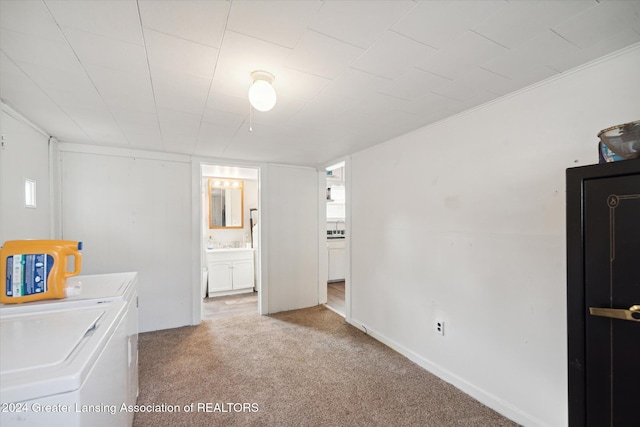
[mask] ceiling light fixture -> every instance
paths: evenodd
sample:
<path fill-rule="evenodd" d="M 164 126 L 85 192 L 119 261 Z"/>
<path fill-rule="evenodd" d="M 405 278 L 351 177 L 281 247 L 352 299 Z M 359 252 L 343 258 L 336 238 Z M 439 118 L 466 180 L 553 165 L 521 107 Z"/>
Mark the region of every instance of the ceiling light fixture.
<path fill-rule="evenodd" d="M 274 106 L 276 102 L 276 93 L 272 85 L 272 83 L 275 78 L 273 75 L 265 71 L 255 71 L 251 73 L 253 81 L 248 93 L 249 100 L 252 107 L 257 110 L 263 112 L 271 110 Z"/>

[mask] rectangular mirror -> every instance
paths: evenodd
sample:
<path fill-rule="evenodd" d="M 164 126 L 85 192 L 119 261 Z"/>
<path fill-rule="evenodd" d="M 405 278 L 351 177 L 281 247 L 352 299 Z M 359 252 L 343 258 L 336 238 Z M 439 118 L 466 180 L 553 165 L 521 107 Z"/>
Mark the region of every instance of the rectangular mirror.
<path fill-rule="evenodd" d="M 243 189 L 243 181 L 224 178 L 209 178 L 208 183 L 209 211 L 209 229 L 226 228 L 244 228 L 243 218 L 244 220 L 243 211 L 244 200 Z"/>

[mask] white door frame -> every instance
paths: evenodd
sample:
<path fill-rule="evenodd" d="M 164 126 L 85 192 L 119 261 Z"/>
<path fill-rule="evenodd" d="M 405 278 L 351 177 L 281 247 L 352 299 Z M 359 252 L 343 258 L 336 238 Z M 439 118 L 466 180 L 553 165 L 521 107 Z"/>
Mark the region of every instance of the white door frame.
<path fill-rule="evenodd" d="M 318 230 L 319 236 L 318 264 L 319 268 L 318 281 L 318 295 L 320 304 L 326 304 L 327 300 L 328 264 L 328 255 L 326 233 L 326 187 L 327 183 L 326 174 L 326 168 L 339 163 L 344 162 L 344 178 L 346 195 L 345 202 L 345 252 L 346 256 L 345 271 L 345 319 L 350 322 L 351 316 L 351 243 L 352 239 L 351 232 L 351 160 L 349 156 L 332 162 L 328 162 L 325 167 L 318 171 L 319 176 L 318 180 L 319 216 Z"/>
<path fill-rule="evenodd" d="M 200 261 L 192 263 L 192 276 L 195 280 L 192 289 L 192 325 L 199 325 L 202 320 L 202 309 L 203 299 L 201 295 L 202 278 L 203 270 L 206 266 L 206 259 L 204 255 L 202 238 L 204 230 L 202 187 L 203 166 L 209 165 L 254 169 L 258 170 L 258 211 L 261 224 L 260 231 L 260 239 L 261 245 L 256 267 L 256 288 L 258 292 L 258 306 L 259 314 L 268 314 L 268 308 L 267 287 L 262 268 L 265 255 L 264 246 L 265 241 L 263 238 L 265 234 L 264 230 L 263 193 L 266 167 L 262 164 L 248 162 L 232 161 L 224 159 L 193 158 L 192 164 L 192 259 Z"/>

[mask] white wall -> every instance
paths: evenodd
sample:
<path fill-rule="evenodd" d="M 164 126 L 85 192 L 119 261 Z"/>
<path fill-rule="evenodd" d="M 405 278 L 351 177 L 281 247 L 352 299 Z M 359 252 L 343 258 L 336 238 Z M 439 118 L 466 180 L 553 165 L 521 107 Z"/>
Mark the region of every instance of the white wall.
<path fill-rule="evenodd" d="M 199 248 L 199 227 L 191 222 L 199 219 L 199 204 L 191 201 L 194 191 L 192 173 L 192 160 L 189 156 L 165 154 L 77 144 L 59 143 L 56 149 L 49 148 L 48 137 L 8 107 L 3 106 L 20 120 L 2 112 L 0 127 L 6 146 L 0 149 L 0 239 L 57 238 L 83 241 L 83 275 L 123 271 L 138 271 L 140 287 L 140 331 L 146 331 L 170 328 L 191 324 L 199 318 L 200 275 L 193 277 L 197 260 L 192 257 L 193 247 Z M 270 242 L 262 278 L 268 282 L 263 298 L 269 313 L 318 305 L 318 183 L 316 169 L 273 165 L 263 166 L 263 180 L 271 182 L 263 190 L 263 220 L 263 242 Z M 38 182 L 38 210 L 24 209 L 24 177 L 35 178 Z M 247 186 L 252 195 L 248 203 L 257 205 L 257 180 Z M 52 188 L 56 204 L 52 203 L 50 192 Z"/>
<path fill-rule="evenodd" d="M 268 165 L 261 181 L 263 188 L 261 193 L 263 210 L 261 215 L 263 255 L 263 289 L 267 288 L 268 312 L 271 313 L 313 306 L 319 304 L 318 285 L 318 223 L 319 219 L 318 174 L 315 169 L 309 168 L 272 165 Z"/>
<path fill-rule="evenodd" d="M 49 168 L 49 137 L 38 130 L 25 119 L 3 104 L 0 114 L 0 132 L 3 138 L 3 144 L 0 148 L 0 245 L 8 240 L 37 239 L 51 239 L 50 219 L 51 211 L 50 206 L 51 202 Z M 37 192 L 37 208 L 25 208 L 25 182 L 27 178 L 35 180 Z"/>
<path fill-rule="evenodd" d="M 567 422 L 565 255 L 565 168 L 597 162 L 598 130 L 640 118 L 640 45 L 591 65 L 457 117 L 421 129 L 352 156 L 351 229 L 352 265 L 351 321 L 445 379 L 518 422 L 527 425 L 565 426 Z M 434 328 L 436 318 L 445 321 L 445 336 L 436 335 Z"/>
<path fill-rule="evenodd" d="M 61 198 L 62 238 L 83 241 L 83 274 L 94 274 L 136 270 L 139 274 L 139 324 L 142 332 L 192 324 L 194 291 L 199 294 L 200 277 L 192 278 L 192 263 L 199 262 L 191 257 L 192 234 L 191 161 L 187 156 L 176 156 L 111 149 L 93 149 L 89 146 L 79 146 L 71 144 L 60 144 L 61 172 Z"/>

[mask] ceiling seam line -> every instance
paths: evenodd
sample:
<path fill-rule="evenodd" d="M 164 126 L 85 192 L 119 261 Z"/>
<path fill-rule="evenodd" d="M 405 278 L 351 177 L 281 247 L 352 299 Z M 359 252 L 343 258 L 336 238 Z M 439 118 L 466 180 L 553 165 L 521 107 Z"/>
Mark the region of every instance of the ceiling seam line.
<path fill-rule="evenodd" d="M 457 79 L 453 78 L 452 78 L 436 73 L 432 71 L 428 70 L 416 65 L 416 66 L 412 67 L 415 68 L 421 71 L 432 75 L 449 81 L 452 82 L 453 82 Z"/>
<path fill-rule="evenodd" d="M 291 66 L 283 65 L 282 67 L 283 69 L 287 69 L 304 74 L 327 80 L 333 80 L 333 78 L 321 75 L 298 69 L 295 68 Z"/>
<path fill-rule="evenodd" d="M 166 151 L 164 137 L 160 123 L 157 100 L 155 90 L 149 59 L 148 51 L 144 31 L 144 27 L 142 21 L 141 13 L 140 9 L 139 0 L 136 0 L 136 4 L 140 26 L 142 39 L 149 78 L 156 116 L 156 121 L 158 129 L 160 136 L 160 141 L 164 150 Z"/>
<path fill-rule="evenodd" d="M 397 35 L 407 39 L 415 42 L 419 44 L 433 49 L 439 52 L 441 51 L 441 49 L 424 42 L 421 41 L 407 35 L 401 33 L 391 28 L 388 31 L 392 32 Z"/>
<path fill-rule="evenodd" d="M 513 50 L 512 49 L 480 33 L 472 29 L 469 29 L 469 31 L 483 38 L 488 41 L 497 45 L 509 51 Z"/>
<path fill-rule="evenodd" d="M 380 34 L 376 39 L 353 60 L 335 77 L 331 80 L 335 80 L 345 73 L 346 70 L 350 68 L 359 71 L 366 72 L 353 66 L 356 62 L 362 58 L 366 53 L 370 51 L 371 47 L 375 45 L 383 38 L 386 31 L 391 31 L 395 32 L 392 27 L 395 25 L 408 15 L 411 11 L 417 7 L 417 3 L 414 3 L 403 15 L 399 17 L 384 30 Z M 388 79 L 392 81 L 394 79 L 390 79 L 385 76 L 380 76 L 373 73 L 367 73 L 374 76 L 381 77 Z M 329 86 L 332 84 L 330 82 Z"/>
<path fill-rule="evenodd" d="M 246 123 L 246 120 L 245 120 L 241 122 L 237 127 L 232 138 L 226 143 L 224 148 L 222 151 L 221 155 L 224 155 L 229 147 L 231 143 L 231 141 L 235 138 L 239 131 L 243 128 L 245 123 Z"/>
<path fill-rule="evenodd" d="M 290 47 L 277 43 L 267 40 L 248 34 L 236 30 L 228 29 L 227 29 L 225 25 L 225 32 L 230 32 L 257 40 L 265 43 L 272 44 L 272 45 L 293 51 L 294 49 Z"/>
<path fill-rule="evenodd" d="M 570 40 L 563 36 L 552 28 L 549 28 L 549 31 L 570 44 L 575 47 L 581 50 L 583 50 L 583 48 L 574 43 Z"/>
<path fill-rule="evenodd" d="M 141 27 L 144 29 L 155 32 L 156 33 L 168 36 L 179 40 L 188 42 L 199 45 L 200 46 L 215 49 L 220 49 L 220 47 L 218 47 L 194 40 L 178 36 L 174 34 L 162 31 L 149 27 L 146 26 L 141 23 Z"/>
<path fill-rule="evenodd" d="M 413 9 L 417 7 L 417 3 L 416 3 L 400 17 L 398 18 L 385 29 L 387 30 L 382 31 L 378 37 L 365 49 L 364 49 L 362 53 L 345 68 L 352 67 L 352 65 L 361 58 L 375 45 L 382 39 L 387 31 L 390 31 L 402 36 L 397 31 L 393 30 L 393 26 L 397 24 L 401 20 L 408 15 Z"/>
<path fill-rule="evenodd" d="M 68 114 L 66 110 L 61 107 L 48 93 L 19 66 L 6 52 L 2 51 L 10 62 L 30 81 L 39 89 L 41 93 L 53 103 L 59 110 L 85 134 L 88 140 L 92 140 L 90 136 L 82 126 Z M 48 130 L 42 129 L 46 133 L 51 137 L 58 139 L 54 134 L 50 134 Z M 2 99 L 3 103 L 12 108 L 14 107 L 4 99 Z M 16 108 L 16 112 L 18 111 Z"/>
<path fill-rule="evenodd" d="M 308 27 L 307 26 L 306 30 L 326 37 L 336 41 L 338 41 L 345 44 L 363 51 L 367 49 L 353 43 L 346 41 L 334 36 L 330 35 L 318 30 Z"/>
<path fill-rule="evenodd" d="M 120 124 L 113 113 L 113 112 L 105 100 L 103 96 L 93 80 L 82 62 L 57 21 L 45 1 L 41 0 L 49 15 L 53 21 L 64 40 L 76 59 L 78 64 L 91 84 L 93 88 L 99 96 L 111 117 L 117 125 L 125 141 L 130 145 L 130 142 L 127 137 Z M 86 132 L 90 140 L 97 142 L 101 142 L 95 140 L 92 136 Z M 61 109 L 63 107 L 57 106 Z M 82 127 L 78 124 L 81 129 Z"/>
<path fill-rule="evenodd" d="M 228 26 L 231 10 L 232 4 L 230 1 L 224 27 L 222 31 L 222 37 L 220 43 L 220 47 L 218 51 L 213 69 L 209 86 L 206 99 L 205 98 L 204 108 L 202 112 L 198 129 L 194 150 L 194 156 L 195 154 L 195 149 L 198 145 L 198 141 L 204 120 L 204 118 L 211 93 L 211 91 L 215 77 L 220 56 L 223 48 L 225 36 Z M 230 143 L 230 140 L 225 146 L 222 152 L 223 155 L 226 151 Z M 239 130 L 239 127 L 234 134 L 234 138 Z M 243 121 L 240 127 L 245 122 Z"/>
<path fill-rule="evenodd" d="M 480 65 L 478 65 L 478 68 L 491 73 L 495 75 L 499 76 L 508 80 L 512 81 L 513 79 L 509 77 L 494 71 L 490 69 L 484 67 Z"/>

